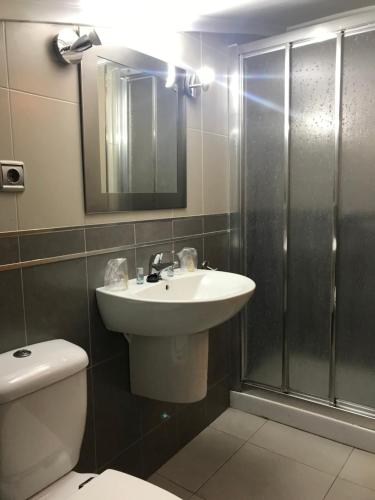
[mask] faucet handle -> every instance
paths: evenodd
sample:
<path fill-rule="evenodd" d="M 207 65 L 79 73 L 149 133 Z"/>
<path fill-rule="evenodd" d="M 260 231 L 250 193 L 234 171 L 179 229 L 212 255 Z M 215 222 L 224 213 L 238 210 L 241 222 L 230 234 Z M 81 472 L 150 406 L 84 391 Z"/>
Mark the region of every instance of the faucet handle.
<path fill-rule="evenodd" d="M 214 268 L 210 267 L 209 262 L 208 260 L 204 260 L 202 263 L 202 269 L 207 270 L 217 271 L 218 269 L 219 268 Z"/>

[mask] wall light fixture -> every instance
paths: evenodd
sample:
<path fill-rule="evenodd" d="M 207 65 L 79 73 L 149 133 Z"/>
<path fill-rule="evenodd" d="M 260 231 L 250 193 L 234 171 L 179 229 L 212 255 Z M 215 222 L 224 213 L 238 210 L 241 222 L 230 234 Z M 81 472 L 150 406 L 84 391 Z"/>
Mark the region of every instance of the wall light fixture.
<path fill-rule="evenodd" d="M 187 95 L 194 98 L 197 97 L 199 90 L 208 91 L 210 84 L 215 80 L 215 74 L 212 68 L 204 66 L 195 72 L 188 72 L 186 77 L 185 88 Z"/>
<path fill-rule="evenodd" d="M 101 45 L 100 38 L 94 29 L 80 36 L 74 29 L 64 29 L 53 39 L 54 46 L 58 54 L 63 61 L 70 64 L 77 64 L 81 62 L 82 57 L 82 53 L 90 48 L 94 45 Z"/>

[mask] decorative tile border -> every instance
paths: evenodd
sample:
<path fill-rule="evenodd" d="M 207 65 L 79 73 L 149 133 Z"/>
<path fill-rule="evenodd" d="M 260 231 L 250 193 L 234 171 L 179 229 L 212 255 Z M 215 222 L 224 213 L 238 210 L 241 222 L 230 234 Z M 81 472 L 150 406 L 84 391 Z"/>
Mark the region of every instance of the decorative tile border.
<path fill-rule="evenodd" d="M 4 233 L 0 237 L 0 271 L 23 268 L 88 257 L 94 255 L 106 254 L 140 248 L 145 248 L 165 243 L 176 243 L 176 247 L 182 246 L 176 242 L 217 234 L 229 232 L 229 214 L 216 214 L 208 216 L 197 216 L 185 218 L 167 219 L 159 219 L 147 221 L 98 225 L 82 227 L 60 228 Z"/>

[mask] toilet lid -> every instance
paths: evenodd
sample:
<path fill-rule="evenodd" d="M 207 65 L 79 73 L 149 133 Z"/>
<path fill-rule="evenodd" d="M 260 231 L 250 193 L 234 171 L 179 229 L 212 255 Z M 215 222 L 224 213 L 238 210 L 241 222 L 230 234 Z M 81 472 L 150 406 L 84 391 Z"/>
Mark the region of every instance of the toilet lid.
<path fill-rule="evenodd" d="M 68 500 L 159 500 L 178 500 L 180 498 L 154 485 L 133 476 L 114 470 L 108 469 L 87 484 L 78 491 L 68 498 Z"/>

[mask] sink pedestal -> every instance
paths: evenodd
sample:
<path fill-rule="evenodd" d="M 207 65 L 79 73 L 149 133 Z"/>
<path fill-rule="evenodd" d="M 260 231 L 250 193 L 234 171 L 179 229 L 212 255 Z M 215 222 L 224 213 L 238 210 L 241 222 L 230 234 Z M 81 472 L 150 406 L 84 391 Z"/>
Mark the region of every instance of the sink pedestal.
<path fill-rule="evenodd" d="M 177 403 L 189 403 L 198 401 L 204 398 L 207 392 L 208 348 L 208 331 L 191 335 L 157 337 L 155 336 L 127 335 L 129 342 L 130 374 L 131 392 L 138 395 L 153 399 Z"/>

